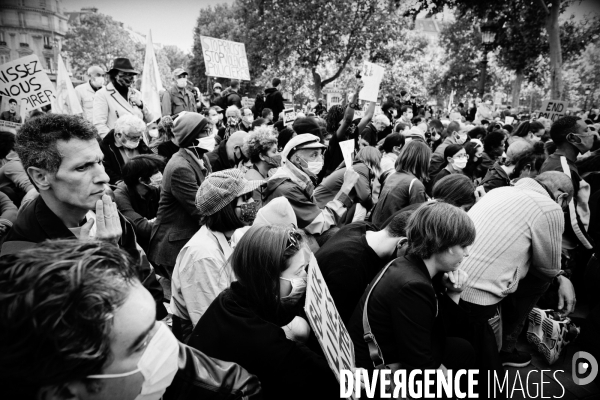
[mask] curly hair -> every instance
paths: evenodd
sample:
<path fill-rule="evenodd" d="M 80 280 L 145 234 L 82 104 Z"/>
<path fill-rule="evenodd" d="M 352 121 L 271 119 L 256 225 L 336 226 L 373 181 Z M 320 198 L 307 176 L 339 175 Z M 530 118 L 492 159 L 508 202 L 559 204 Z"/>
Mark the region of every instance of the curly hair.
<path fill-rule="evenodd" d="M 77 240 L 55 240 L 44 242 L 31 249 L 8 255 L 0 259 L 0 350 L 0 373 L 4 381 L 9 383 L 9 398 L 33 398 L 40 387 L 51 385 L 60 385 L 72 380 L 84 379 L 88 375 L 101 373 L 103 367 L 111 361 L 110 338 L 115 311 L 125 302 L 132 284 L 138 279 L 135 262 L 128 254 L 115 245 L 98 241 L 84 242 Z"/>
<path fill-rule="evenodd" d="M 230 105 L 232 106 L 227 107 L 225 114 L 226 117 L 236 117 L 239 119 L 243 118 L 242 117 L 242 114 L 240 109 L 236 106 L 234 105 Z"/>
<path fill-rule="evenodd" d="M 62 157 L 57 148 L 57 143 L 59 140 L 66 141 L 77 139 L 85 141 L 99 139 L 96 129 L 87 121 L 80 117 L 60 114 L 48 114 L 26 121 L 21 128 L 17 137 L 15 149 L 20 158 L 24 168 L 26 170 L 30 167 L 35 167 L 51 172 L 55 172 L 59 169 L 62 159 Z"/>
<path fill-rule="evenodd" d="M 244 145 L 243 151 L 249 158 L 253 164 L 257 163 L 261 161 L 259 155 L 267 153 L 272 147 L 277 145 L 277 138 L 274 136 L 270 127 L 258 127 L 248 137 Z"/>
<path fill-rule="evenodd" d="M 337 130 L 344 116 L 344 110 L 343 106 L 339 105 L 333 105 L 329 110 L 327 114 L 326 121 L 326 126 L 327 132 L 334 134 Z"/>
<path fill-rule="evenodd" d="M 14 148 L 16 139 L 14 134 L 10 132 L 0 131 L 0 159 L 4 159 Z"/>

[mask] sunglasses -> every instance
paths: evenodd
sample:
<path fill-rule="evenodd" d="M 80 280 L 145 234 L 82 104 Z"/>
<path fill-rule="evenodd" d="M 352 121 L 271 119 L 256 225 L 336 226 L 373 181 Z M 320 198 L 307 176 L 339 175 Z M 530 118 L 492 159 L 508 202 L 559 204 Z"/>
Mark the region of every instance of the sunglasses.
<path fill-rule="evenodd" d="M 288 233 L 288 239 L 287 243 L 288 243 L 285 249 L 285 251 L 286 251 L 291 248 L 295 249 L 299 251 L 300 249 L 300 244 L 302 240 L 302 238 L 300 234 L 294 230 L 289 229 L 287 233 Z"/>

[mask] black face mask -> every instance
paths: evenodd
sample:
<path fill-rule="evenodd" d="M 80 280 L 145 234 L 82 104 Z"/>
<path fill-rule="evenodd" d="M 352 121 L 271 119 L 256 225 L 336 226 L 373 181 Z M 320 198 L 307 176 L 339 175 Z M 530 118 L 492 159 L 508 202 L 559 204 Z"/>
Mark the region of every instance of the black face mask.
<path fill-rule="evenodd" d="M 115 82 L 120 86 L 124 87 L 128 87 L 132 86 L 134 81 L 134 77 L 130 76 L 121 76 L 117 75 L 115 78 Z"/>

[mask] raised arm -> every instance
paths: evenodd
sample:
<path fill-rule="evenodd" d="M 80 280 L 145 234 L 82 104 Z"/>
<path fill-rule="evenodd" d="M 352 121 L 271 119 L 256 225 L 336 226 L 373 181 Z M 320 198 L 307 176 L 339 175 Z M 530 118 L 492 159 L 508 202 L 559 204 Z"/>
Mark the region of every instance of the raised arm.
<path fill-rule="evenodd" d="M 345 134 L 347 130 L 351 124 L 354 118 L 354 109 L 350 106 L 353 104 L 349 104 L 346 109 L 343 120 L 342 120 L 341 124 L 336 133 L 337 138 L 341 141 L 345 139 Z M 358 102 L 358 94 L 363 86 L 362 82 L 359 82 L 354 92 L 353 102 Z"/>
<path fill-rule="evenodd" d="M 371 102 L 369 105 L 365 114 L 361 120 L 358 126 L 358 132 L 360 133 L 370 122 L 373 117 L 376 105 L 376 102 Z"/>

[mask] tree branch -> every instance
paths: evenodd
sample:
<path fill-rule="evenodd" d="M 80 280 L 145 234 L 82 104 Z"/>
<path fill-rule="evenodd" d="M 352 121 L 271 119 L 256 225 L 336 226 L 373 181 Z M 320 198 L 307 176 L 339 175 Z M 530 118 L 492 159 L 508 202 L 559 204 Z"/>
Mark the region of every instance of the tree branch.
<path fill-rule="evenodd" d="M 544 0 L 538 0 L 538 2 L 542 7 L 542 8 L 546 14 L 546 15 L 550 15 L 550 12 Z"/>

